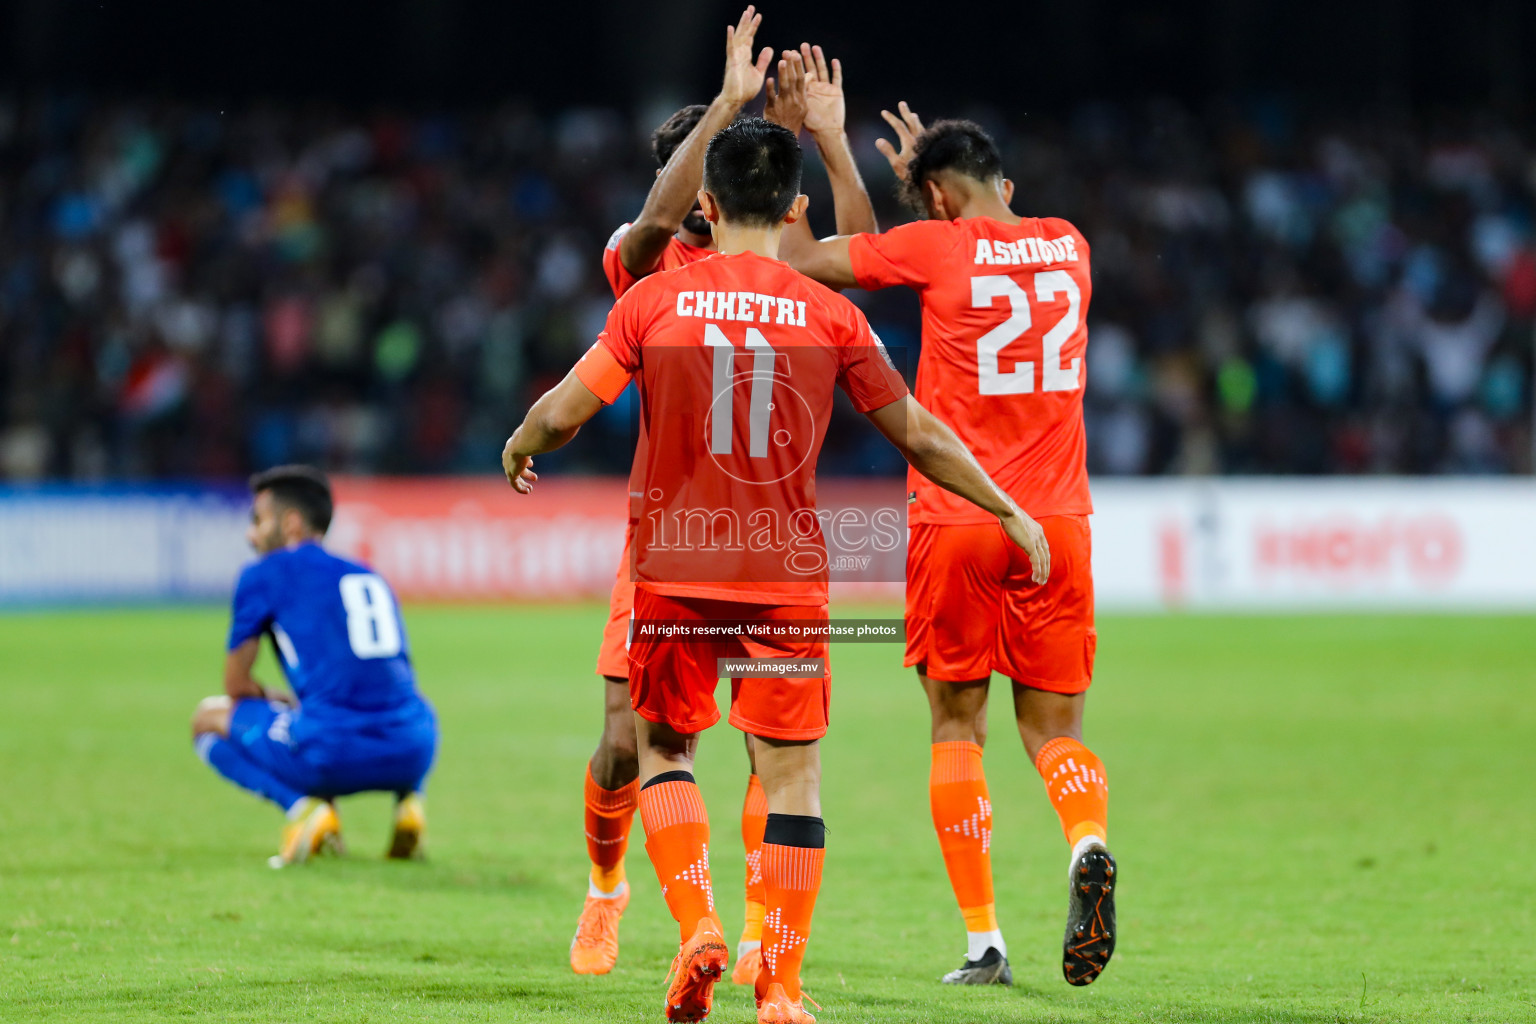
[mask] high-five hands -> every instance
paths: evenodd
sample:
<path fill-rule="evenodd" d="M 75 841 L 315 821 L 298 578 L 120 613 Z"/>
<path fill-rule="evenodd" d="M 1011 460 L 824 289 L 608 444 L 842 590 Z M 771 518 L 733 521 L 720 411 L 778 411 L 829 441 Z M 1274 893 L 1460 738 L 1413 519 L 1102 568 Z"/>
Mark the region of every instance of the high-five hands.
<path fill-rule="evenodd" d="M 894 128 L 900 148 L 885 139 L 876 140 L 876 147 L 887 159 L 898 180 L 906 181 L 908 177 L 908 166 L 914 154 L 916 138 L 923 133 L 924 127 L 916 113 L 911 110 L 905 100 L 898 104 L 899 117 L 888 110 L 881 110 L 881 116 Z"/>
<path fill-rule="evenodd" d="M 842 133 L 845 123 L 845 103 L 843 89 L 843 75 L 840 60 L 833 59 L 829 65 L 821 46 L 802 43 L 800 49 L 801 60 L 806 70 L 806 109 L 804 127 L 814 134 Z"/>
<path fill-rule="evenodd" d="M 772 58 L 772 48 L 764 47 L 755 60 L 752 56 L 756 32 L 763 18 L 756 12 L 754 6 L 748 5 L 736 25 L 727 27 L 725 70 L 721 90 L 721 97 L 739 107 L 754 99 L 763 87 L 765 76 Z"/>
<path fill-rule="evenodd" d="M 798 134 L 806 120 L 808 99 L 806 67 L 799 51 L 785 50 L 778 62 L 777 79 L 771 77 L 766 80 L 766 99 L 764 118 Z"/>
<path fill-rule="evenodd" d="M 845 105 L 841 61 L 834 59 L 829 63 L 821 47 L 802 42 L 799 50 L 784 50 L 778 63 L 778 77 L 766 79 L 767 102 L 764 117 L 797 133 L 803 127 L 816 135 L 841 134 L 845 126 Z"/>

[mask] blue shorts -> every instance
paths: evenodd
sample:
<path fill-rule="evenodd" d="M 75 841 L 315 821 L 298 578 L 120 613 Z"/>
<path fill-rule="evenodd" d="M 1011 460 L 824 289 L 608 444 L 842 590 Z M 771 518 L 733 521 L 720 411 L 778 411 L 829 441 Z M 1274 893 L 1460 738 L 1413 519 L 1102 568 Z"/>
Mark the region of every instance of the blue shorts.
<path fill-rule="evenodd" d="M 332 724 L 306 719 L 302 710 L 259 699 L 246 699 L 235 702 L 228 738 L 242 754 L 285 784 L 308 795 L 327 798 L 374 790 L 400 793 L 423 790 L 436 750 L 436 722 L 429 706 L 423 702 L 423 715 L 404 725 L 395 724 L 385 730 L 371 729 L 356 723 Z"/>

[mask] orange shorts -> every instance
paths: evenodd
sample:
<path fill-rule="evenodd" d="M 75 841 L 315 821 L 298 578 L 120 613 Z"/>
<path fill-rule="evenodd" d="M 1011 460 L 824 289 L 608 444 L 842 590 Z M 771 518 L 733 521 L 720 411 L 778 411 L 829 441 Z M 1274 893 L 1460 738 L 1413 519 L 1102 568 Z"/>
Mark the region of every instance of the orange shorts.
<path fill-rule="evenodd" d="M 719 679 L 717 658 L 828 658 L 825 639 L 742 640 L 733 638 L 713 641 L 656 639 L 636 635 L 631 642 L 629 675 L 631 704 L 640 716 L 684 733 L 698 733 L 718 722 L 720 715 L 714 694 Z M 776 739 L 798 741 L 818 739 L 827 732 L 830 694 L 830 668 L 818 677 L 733 677 L 729 723 L 746 733 Z M 792 619 L 826 621 L 827 606 L 772 606 L 751 603 L 658 595 L 642 588 L 635 593 L 634 618 L 638 621 L 682 622 L 700 620 L 762 621 Z"/>
<path fill-rule="evenodd" d="M 598 675 L 619 679 L 627 679 L 629 674 L 628 655 L 629 631 L 634 600 L 635 586 L 631 578 L 631 544 L 633 528 L 633 522 L 626 529 L 625 545 L 610 597 L 610 614 L 603 633 L 596 669 Z"/>
<path fill-rule="evenodd" d="M 995 523 L 971 525 L 914 524 L 910 531 L 906 600 L 907 666 L 922 665 L 930 678 L 950 683 L 987 678 L 995 670 L 1030 688 L 1068 694 L 1084 692 L 1090 685 L 1096 645 L 1090 530 L 1086 515 L 1041 516 L 1051 555 L 1051 576 L 1045 585 L 1033 584 L 1029 559 Z"/>

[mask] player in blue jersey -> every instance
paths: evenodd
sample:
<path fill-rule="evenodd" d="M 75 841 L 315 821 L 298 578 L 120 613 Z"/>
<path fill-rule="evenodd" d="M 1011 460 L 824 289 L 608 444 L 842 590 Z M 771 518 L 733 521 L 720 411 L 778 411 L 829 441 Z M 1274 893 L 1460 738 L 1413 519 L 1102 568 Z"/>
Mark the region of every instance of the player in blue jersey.
<path fill-rule="evenodd" d="M 325 475 L 307 466 L 282 466 L 258 474 L 249 481 L 254 503 L 247 538 L 259 557 L 242 571 L 235 592 L 224 677 L 225 695 L 202 700 L 192 719 L 197 755 L 228 780 L 277 804 L 290 818 L 273 867 L 300 862 L 325 848 L 340 852 L 342 833 L 333 798 L 358 792 L 383 790 L 396 793 L 395 825 L 388 856 L 408 859 L 421 853 L 425 821 L 420 792 L 434 758 L 438 731 L 433 708 L 417 691 L 399 606 L 385 580 L 364 566 L 329 553 L 320 545 L 332 518 L 333 500 Z M 293 693 L 268 690 L 251 676 L 263 635 L 270 636 Z"/>

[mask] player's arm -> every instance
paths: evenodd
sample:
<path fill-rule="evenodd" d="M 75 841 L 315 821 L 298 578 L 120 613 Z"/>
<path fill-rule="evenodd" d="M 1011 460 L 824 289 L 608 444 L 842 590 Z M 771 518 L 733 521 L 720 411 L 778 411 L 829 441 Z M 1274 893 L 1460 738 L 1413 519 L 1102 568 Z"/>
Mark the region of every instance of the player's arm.
<path fill-rule="evenodd" d="M 561 447 L 574 438 L 580 428 L 601 409 L 603 402 L 578 376 L 578 370 L 573 368 L 560 383 L 540 397 L 529 410 L 524 420 L 507 441 L 502 456 L 502 465 L 509 484 L 520 493 L 530 493 L 537 476 L 531 469 L 532 457 Z M 598 344 L 593 351 L 607 352 Z"/>
<path fill-rule="evenodd" d="M 252 669 L 259 653 L 260 637 L 251 637 L 227 653 L 224 674 L 224 691 L 233 700 L 265 698 L 265 690 L 252 676 Z"/>
<path fill-rule="evenodd" d="M 256 636 L 246 640 L 227 652 L 224 673 L 224 691 L 232 700 L 253 699 L 277 700 L 292 704 L 292 697 L 283 691 L 269 690 L 253 678 L 252 669 L 259 653 L 260 637 Z"/>
<path fill-rule="evenodd" d="M 806 72 L 806 105 L 805 126 L 815 141 L 827 171 L 833 194 L 837 235 L 843 236 L 858 233 L 873 233 L 879 230 L 873 206 L 855 161 L 845 128 L 845 104 L 841 60 L 834 59 L 829 63 L 821 47 L 802 43 L 800 53 Z"/>
<path fill-rule="evenodd" d="M 248 699 L 282 700 L 292 704 L 292 698 L 283 691 L 270 691 L 253 677 L 252 668 L 259 653 L 261 639 L 273 624 L 275 613 L 270 596 L 274 583 L 267 563 L 263 560 L 247 566 L 238 579 L 233 596 L 230 627 L 227 639 L 223 686 L 226 695 L 235 700 Z"/>
<path fill-rule="evenodd" d="M 840 235 L 818 240 L 805 223 L 805 217 L 799 222 L 786 227 L 781 240 L 780 255 L 794 270 L 832 289 L 839 290 L 857 286 L 858 282 L 854 274 L 849 251 L 850 235 Z"/>
<path fill-rule="evenodd" d="M 857 284 L 847 254 L 847 234 L 877 230 L 873 209 L 849 148 L 844 128 L 841 62 L 832 60 L 830 72 L 821 48 L 802 44 L 802 51 L 786 51 L 780 61 L 777 87 L 770 83 L 766 118 L 797 132 L 803 126 L 811 130 L 824 159 L 833 189 L 839 235 L 820 241 L 816 239 L 805 217 L 787 226 L 781 238 L 779 256 L 794 269 L 827 286 L 840 290 Z"/>
<path fill-rule="evenodd" d="M 1030 558 L 1034 582 L 1042 584 L 1048 579 L 1050 570 L 1049 548 L 1042 528 L 1016 505 L 1012 498 L 992 480 L 950 428 L 909 395 L 865 414 L 882 434 L 895 445 L 907 461 L 928 479 L 996 516 L 1007 534 Z"/>
<path fill-rule="evenodd" d="M 840 289 L 857 285 L 849 253 L 849 236 L 842 233 L 842 217 L 839 217 L 839 236 L 816 240 L 807 227 L 796 233 L 793 225 L 786 229 L 781 254 L 794 269 L 829 287 Z M 898 180 L 905 181 L 909 164 L 914 154 L 916 139 L 922 134 L 924 127 L 919 117 L 903 100 L 896 111 L 881 110 L 882 117 L 893 127 L 897 140 L 896 145 L 885 139 L 877 140 L 876 146 L 887 159 Z M 867 191 L 862 194 L 867 203 Z"/>
<path fill-rule="evenodd" d="M 752 6 L 747 7 L 736 26 L 727 27 L 726 66 L 720 93 L 711 102 L 704 116 L 673 153 L 651 188 L 641 212 L 621 241 L 618 255 L 625 269 L 634 277 L 643 277 L 655 270 L 669 242 L 692 209 L 702 182 L 704 152 L 710 139 L 732 121 L 742 106 L 754 98 L 762 87 L 772 50 L 765 47 L 754 64 L 752 53 L 756 31 L 762 19 Z"/>

